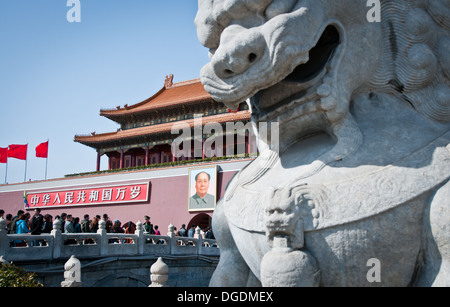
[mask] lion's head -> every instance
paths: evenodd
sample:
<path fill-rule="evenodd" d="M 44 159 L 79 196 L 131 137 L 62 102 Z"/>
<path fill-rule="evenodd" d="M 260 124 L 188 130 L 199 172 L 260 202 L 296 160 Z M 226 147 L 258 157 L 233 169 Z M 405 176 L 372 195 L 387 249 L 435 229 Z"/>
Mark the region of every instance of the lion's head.
<path fill-rule="evenodd" d="M 356 131 L 349 114 L 350 101 L 355 94 L 381 92 L 397 96 L 418 112 L 435 121 L 445 122 L 450 121 L 450 9 L 448 0 L 381 0 L 381 22 L 368 22 L 367 15 L 370 8 L 367 0 L 199 0 L 199 9 L 196 21 L 199 39 L 203 45 L 210 49 L 210 62 L 201 70 L 201 80 L 206 90 L 216 99 L 234 108 L 241 102 L 250 98 L 253 121 L 279 121 L 281 135 L 291 135 L 293 139 L 315 131 L 325 131 L 339 140 L 340 134 L 345 135 Z M 295 133 L 290 127 L 295 123 Z"/>

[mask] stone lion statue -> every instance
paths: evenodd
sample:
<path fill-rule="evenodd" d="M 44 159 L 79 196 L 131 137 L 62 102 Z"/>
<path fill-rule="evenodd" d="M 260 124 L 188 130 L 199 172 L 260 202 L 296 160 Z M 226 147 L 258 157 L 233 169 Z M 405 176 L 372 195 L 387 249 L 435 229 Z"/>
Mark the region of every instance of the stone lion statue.
<path fill-rule="evenodd" d="M 195 21 L 200 42 L 210 50 L 210 62 L 201 70 L 201 81 L 212 97 L 234 110 L 240 102 L 247 101 L 252 113 L 252 123 L 257 136 L 259 123 L 279 123 L 279 143 L 270 142 L 276 133 L 258 138 L 260 155 L 232 179 L 214 214 L 213 229 L 221 249 L 220 261 L 211 281 L 213 286 L 450 286 L 450 2 L 446 0 L 381 0 L 381 22 L 369 22 L 367 17 L 372 1 L 354 0 L 199 0 L 199 10 Z"/>

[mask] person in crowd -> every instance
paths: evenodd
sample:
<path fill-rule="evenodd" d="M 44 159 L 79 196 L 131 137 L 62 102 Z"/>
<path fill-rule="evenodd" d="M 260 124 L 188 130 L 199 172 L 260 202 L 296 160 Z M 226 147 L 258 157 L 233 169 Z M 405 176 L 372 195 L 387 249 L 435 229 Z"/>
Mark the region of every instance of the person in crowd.
<path fill-rule="evenodd" d="M 131 221 L 130 221 L 126 224 L 125 233 L 126 234 L 135 234 L 136 229 L 136 225 Z M 125 243 L 134 243 L 133 239 L 129 238 L 130 239 L 125 239 Z"/>
<path fill-rule="evenodd" d="M 6 219 L 7 222 L 4 230 L 8 231 L 8 227 L 11 220 L 11 217 L 8 222 L 8 216 L 7 214 Z M 0 220 L 1 218 L 5 219 L 4 218 L 5 211 L 1 209 L 0 210 Z"/>
<path fill-rule="evenodd" d="M 185 229 L 186 225 L 184 224 L 182 224 L 182 225 L 179 231 L 178 230 L 178 235 L 182 237 L 186 237 L 186 227 Z"/>
<path fill-rule="evenodd" d="M 143 225 L 143 230 L 145 234 L 154 234 L 154 231 L 153 226 L 150 221 L 150 217 L 146 215 L 144 218 L 145 221 Z"/>
<path fill-rule="evenodd" d="M 111 228 L 111 233 L 115 233 L 119 234 L 124 232 L 123 228 L 121 227 L 121 223 L 119 220 L 115 220 Z M 114 239 L 109 239 L 108 242 L 114 244 L 118 244 L 120 243 L 120 239 L 118 238 L 112 238 Z"/>
<path fill-rule="evenodd" d="M 159 230 L 159 226 L 157 225 L 154 226 L 155 234 L 156 235 L 161 235 L 160 231 Z"/>
<path fill-rule="evenodd" d="M 65 225 L 64 229 L 64 233 L 74 233 L 73 218 L 71 214 L 67 214 L 66 217 Z"/>
<path fill-rule="evenodd" d="M 215 239 L 215 238 L 212 231 L 211 227 L 208 227 L 206 230 L 205 234 L 205 238 L 208 239 Z"/>
<path fill-rule="evenodd" d="M 81 226 L 79 222 L 80 221 L 79 217 L 75 217 L 73 220 L 73 224 L 74 232 L 77 233 L 81 233 Z"/>
<path fill-rule="evenodd" d="M 8 234 L 9 232 L 9 230 L 11 226 L 12 216 L 12 214 L 6 214 L 6 230 Z"/>
<path fill-rule="evenodd" d="M 53 229 L 52 217 L 50 214 L 46 214 L 42 219 L 43 220 L 41 230 L 41 234 L 50 234 Z M 35 244 L 37 244 L 40 246 L 48 246 L 48 242 L 45 240 L 39 240 L 35 241 Z"/>
<path fill-rule="evenodd" d="M 73 217 L 71 214 L 67 214 L 66 217 L 65 225 L 64 229 L 65 229 L 64 233 L 66 234 L 70 234 L 75 232 L 74 226 L 73 223 Z M 74 239 L 67 239 L 64 244 L 67 245 L 76 244 L 76 240 Z"/>
<path fill-rule="evenodd" d="M 60 217 L 61 221 L 61 232 L 64 233 L 65 231 L 65 223 L 67 218 L 67 214 L 63 212 Z"/>
<path fill-rule="evenodd" d="M 30 222 L 31 214 L 28 212 L 25 213 L 26 221 L 28 228 L 31 228 L 31 220 Z"/>
<path fill-rule="evenodd" d="M 121 224 L 120 220 L 115 220 L 112 228 L 112 232 L 115 233 L 124 233 L 124 231 L 122 227 L 121 228 Z"/>
<path fill-rule="evenodd" d="M 30 232 L 30 230 L 26 222 L 26 214 L 22 213 L 16 222 L 16 234 L 29 234 Z"/>
<path fill-rule="evenodd" d="M 42 231 L 43 220 L 43 216 L 41 214 L 41 209 L 39 208 L 35 208 L 33 217 L 32 218 L 29 224 L 29 227 L 31 235 L 40 235 Z M 32 242 L 32 246 L 36 246 L 40 245 L 40 240 L 36 240 Z"/>
<path fill-rule="evenodd" d="M 5 219 L 5 216 L 4 218 L 5 211 L 2 209 L 0 209 L 0 220 L 1 218 Z M 7 230 L 7 226 L 6 225 L 5 230 Z"/>
<path fill-rule="evenodd" d="M 0 210 L 0 219 L 2 219 L 5 213 L 5 211 L 1 209 Z M 7 226 L 5 226 L 5 230 L 7 230 Z"/>
<path fill-rule="evenodd" d="M 16 229 L 17 221 L 19 220 L 20 216 L 24 214 L 24 211 L 22 210 L 18 210 L 17 215 L 13 217 L 10 224 L 10 228 L 8 233 L 10 234 L 14 234 L 16 233 Z"/>
<path fill-rule="evenodd" d="M 90 225 L 89 214 L 85 214 L 83 220 L 82 219 L 80 224 L 81 232 L 83 233 L 89 233 L 90 231 Z"/>
<path fill-rule="evenodd" d="M 135 234 L 136 229 L 136 225 L 131 221 L 129 221 L 125 226 L 125 232 L 123 233 L 130 234 Z"/>
<path fill-rule="evenodd" d="M 16 229 L 15 227 L 16 234 L 30 234 L 30 230 L 27 224 L 26 219 L 26 214 L 22 213 L 16 222 Z M 15 240 L 14 243 L 16 247 L 22 247 L 27 246 L 26 242 L 22 240 Z"/>
<path fill-rule="evenodd" d="M 104 219 L 106 223 L 105 225 L 105 229 L 107 233 L 111 233 L 112 225 L 112 223 L 107 214 L 105 214 L 107 213 L 103 214 L 103 221 Z"/>
<path fill-rule="evenodd" d="M 93 233 L 97 233 L 97 231 L 99 227 L 98 222 L 99 224 L 99 220 L 98 216 L 95 216 L 92 221 L 90 225 L 90 232 Z"/>
<path fill-rule="evenodd" d="M 188 231 L 188 237 L 192 237 L 190 238 L 194 237 L 196 225 L 194 224 L 193 223 L 191 227 Z"/>
<path fill-rule="evenodd" d="M 52 227 L 53 221 L 52 222 L 53 217 L 49 214 L 47 214 L 44 216 L 43 223 L 41 233 L 51 233 L 52 229 L 53 231 L 53 225 Z"/>
<path fill-rule="evenodd" d="M 31 220 L 31 225 L 30 230 L 32 235 L 40 235 L 42 231 L 42 227 L 43 225 L 44 219 L 41 213 L 41 209 L 39 208 L 37 208 L 33 211 L 35 212 L 33 217 Z"/>

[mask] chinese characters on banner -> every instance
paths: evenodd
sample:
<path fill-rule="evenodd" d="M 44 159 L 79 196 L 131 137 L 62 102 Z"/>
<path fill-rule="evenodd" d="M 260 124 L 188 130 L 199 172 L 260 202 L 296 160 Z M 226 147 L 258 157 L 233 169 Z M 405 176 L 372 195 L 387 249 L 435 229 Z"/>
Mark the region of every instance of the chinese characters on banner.
<path fill-rule="evenodd" d="M 89 187 L 77 189 L 43 192 L 37 192 L 27 191 L 26 195 L 29 206 L 29 208 L 44 207 L 73 206 L 98 205 L 107 204 L 116 204 L 140 202 L 146 202 L 149 198 L 149 183 L 139 183 L 139 184 L 98 187 Z"/>

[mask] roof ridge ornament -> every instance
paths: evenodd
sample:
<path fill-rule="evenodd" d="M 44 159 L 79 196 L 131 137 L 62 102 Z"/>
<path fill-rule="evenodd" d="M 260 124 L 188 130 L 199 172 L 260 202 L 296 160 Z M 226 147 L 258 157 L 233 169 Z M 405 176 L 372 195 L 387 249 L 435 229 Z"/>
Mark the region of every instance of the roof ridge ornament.
<path fill-rule="evenodd" d="M 173 83 L 173 79 L 174 75 L 173 74 L 169 74 L 171 75 L 165 77 L 164 85 L 166 89 L 172 87 Z"/>

